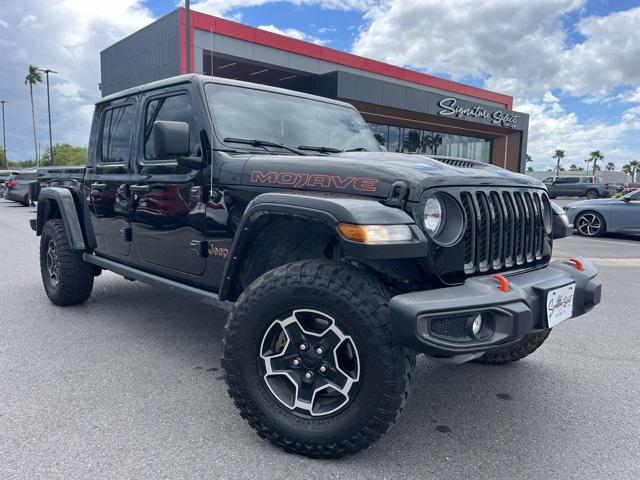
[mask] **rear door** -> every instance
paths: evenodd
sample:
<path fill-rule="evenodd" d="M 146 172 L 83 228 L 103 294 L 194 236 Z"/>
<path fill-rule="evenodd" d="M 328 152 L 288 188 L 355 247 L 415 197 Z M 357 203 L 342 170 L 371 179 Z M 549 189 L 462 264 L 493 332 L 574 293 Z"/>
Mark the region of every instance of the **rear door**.
<path fill-rule="evenodd" d="M 142 268 L 155 270 L 162 274 L 183 279 L 202 275 L 205 270 L 205 258 L 207 251 L 204 233 L 204 217 L 205 207 L 203 200 L 205 179 L 202 172 L 179 166 L 176 158 L 163 158 L 155 154 L 152 128 L 154 121 L 171 121 L 186 122 L 190 128 L 190 150 L 193 155 L 200 153 L 199 131 L 192 109 L 190 85 L 183 85 L 159 92 L 150 92 L 143 98 L 140 137 L 137 147 L 139 160 L 136 166 L 131 187 L 133 212 L 132 217 L 133 242 Z"/>
<path fill-rule="evenodd" d="M 135 126 L 136 102 L 134 97 L 106 105 L 99 113 L 95 162 L 88 165 L 85 177 L 85 189 L 89 197 L 88 206 L 92 225 L 96 240 L 96 251 L 105 256 L 121 258 L 127 258 L 131 250 L 130 200 L 128 188 L 131 181 L 130 164 L 132 157 Z"/>

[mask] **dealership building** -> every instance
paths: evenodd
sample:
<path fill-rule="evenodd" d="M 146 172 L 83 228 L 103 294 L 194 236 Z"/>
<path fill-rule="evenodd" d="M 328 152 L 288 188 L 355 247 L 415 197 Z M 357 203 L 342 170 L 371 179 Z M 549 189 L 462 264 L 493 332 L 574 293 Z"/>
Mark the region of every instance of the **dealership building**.
<path fill-rule="evenodd" d="M 156 80 L 190 72 L 235 79 L 296 90 L 342 100 L 354 105 L 369 123 L 377 138 L 390 151 L 455 156 L 489 163 L 524 173 L 529 115 L 512 110 L 513 97 L 399 67 L 193 11 L 188 19 L 184 8 L 179 8 L 101 52 L 101 92 L 105 95 Z"/>

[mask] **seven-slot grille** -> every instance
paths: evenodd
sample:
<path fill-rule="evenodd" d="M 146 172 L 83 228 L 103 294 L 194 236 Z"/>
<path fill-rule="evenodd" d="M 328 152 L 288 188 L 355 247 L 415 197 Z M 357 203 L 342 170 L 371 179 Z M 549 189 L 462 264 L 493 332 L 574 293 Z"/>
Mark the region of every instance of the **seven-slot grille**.
<path fill-rule="evenodd" d="M 466 274 L 501 270 L 513 267 L 531 265 L 542 260 L 546 232 L 543 219 L 546 209 L 550 208 L 546 194 L 537 191 L 504 189 L 505 190 L 477 190 L 461 191 L 460 197 L 467 221 L 463 239 L 465 255 L 464 269 Z"/>

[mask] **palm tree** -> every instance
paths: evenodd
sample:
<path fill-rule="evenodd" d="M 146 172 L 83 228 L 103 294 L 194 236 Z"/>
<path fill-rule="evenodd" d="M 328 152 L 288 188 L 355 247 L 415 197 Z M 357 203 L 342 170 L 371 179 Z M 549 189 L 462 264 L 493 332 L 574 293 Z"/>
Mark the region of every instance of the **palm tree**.
<path fill-rule="evenodd" d="M 633 170 L 633 174 L 632 178 L 636 181 L 636 175 L 640 169 L 640 161 L 638 160 L 634 160 L 630 162 L 630 166 L 631 165 Z"/>
<path fill-rule="evenodd" d="M 558 149 L 557 149 L 552 157 L 552 158 L 556 160 L 557 164 L 556 165 L 556 175 L 559 175 L 560 171 L 560 164 L 561 160 L 565 157 L 565 153 L 564 150 Z"/>
<path fill-rule="evenodd" d="M 633 160 L 626 164 L 622 167 L 622 172 L 627 174 L 631 176 L 631 181 L 634 182 L 636 181 L 636 174 L 640 169 L 640 161 L 636 160 Z"/>
<path fill-rule="evenodd" d="M 583 161 L 587 164 L 587 168 L 586 172 L 587 176 L 589 173 L 589 168 L 590 164 L 593 160 L 592 158 L 588 158 Z"/>
<path fill-rule="evenodd" d="M 30 93 L 30 97 L 32 113 L 32 121 L 36 164 L 38 164 L 38 147 L 36 133 L 35 114 L 35 110 L 33 96 L 33 86 L 38 83 L 42 83 L 42 74 L 38 70 L 38 66 L 29 65 L 28 72 L 25 78 L 24 84 L 29 86 Z"/>
<path fill-rule="evenodd" d="M 604 160 L 604 155 L 598 150 L 590 152 L 590 159 L 593 163 L 593 176 L 599 169 L 597 162 L 600 160 Z"/>
<path fill-rule="evenodd" d="M 606 168 L 607 171 L 615 171 L 616 167 L 615 163 L 610 161 L 610 162 L 607 163 Z"/>

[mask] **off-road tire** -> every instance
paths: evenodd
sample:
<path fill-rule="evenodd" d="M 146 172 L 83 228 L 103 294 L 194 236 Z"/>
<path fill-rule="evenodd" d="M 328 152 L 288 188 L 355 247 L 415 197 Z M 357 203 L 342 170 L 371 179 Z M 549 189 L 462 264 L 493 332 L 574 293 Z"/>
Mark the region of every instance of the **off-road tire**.
<path fill-rule="evenodd" d="M 486 364 L 501 365 L 517 361 L 531 354 L 541 346 L 550 334 L 551 329 L 545 329 L 545 330 L 527 335 L 524 339 L 517 344 L 505 349 L 488 352 L 473 361 Z"/>
<path fill-rule="evenodd" d="M 94 280 L 94 268 L 82 260 L 82 253 L 72 249 L 67 238 L 65 226 L 61 219 L 57 218 L 48 221 L 43 228 L 40 245 L 40 263 L 42 280 L 47 295 L 51 302 L 59 306 L 64 306 L 82 304 L 91 296 Z M 50 244 L 54 247 L 57 258 L 57 282 L 53 280 L 48 269 L 48 256 Z"/>
<path fill-rule="evenodd" d="M 412 382 L 415 366 L 415 355 L 393 341 L 390 322 L 389 295 L 381 284 L 365 273 L 351 266 L 326 260 L 301 260 L 273 269 L 252 282 L 242 294 L 230 312 L 225 328 L 222 364 L 229 393 L 241 415 L 259 435 L 286 451 L 314 458 L 335 458 L 355 453 L 372 445 L 391 427 L 404 407 Z M 260 350 L 260 339 L 272 320 L 299 308 L 314 309 L 328 313 L 352 337 L 360 356 L 360 386 L 353 399 L 342 409 L 331 415 L 316 417 L 298 415 L 278 402 L 268 388 L 256 365 Z"/>

